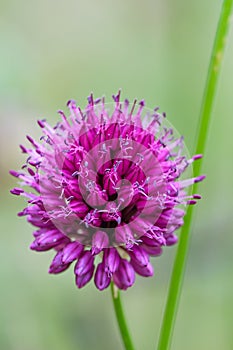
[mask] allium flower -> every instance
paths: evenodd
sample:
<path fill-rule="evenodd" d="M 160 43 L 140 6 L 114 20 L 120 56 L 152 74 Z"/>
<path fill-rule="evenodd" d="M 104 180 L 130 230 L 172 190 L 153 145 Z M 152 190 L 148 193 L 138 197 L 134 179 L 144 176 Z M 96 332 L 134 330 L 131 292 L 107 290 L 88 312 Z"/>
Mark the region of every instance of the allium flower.
<path fill-rule="evenodd" d="M 204 176 L 186 179 L 180 179 L 186 168 L 195 160 L 202 156 L 197 155 L 188 160 L 183 152 L 183 138 L 173 136 L 173 129 L 164 125 L 165 115 L 159 114 L 157 108 L 151 112 L 145 111 L 144 102 L 130 104 L 126 99 L 122 104 L 119 93 L 113 97 L 114 106 L 111 112 L 103 99 L 94 100 L 92 94 L 88 99 L 87 107 L 83 110 L 73 101 L 68 102 L 70 113 L 69 119 L 60 110 L 61 120 L 53 129 L 44 119 L 37 122 L 44 132 L 40 144 L 27 135 L 32 148 L 20 147 L 28 156 L 22 172 L 11 171 L 11 174 L 21 180 L 21 184 L 32 188 L 33 192 L 15 187 L 11 192 L 16 195 L 24 195 L 28 200 L 28 206 L 17 215 L 22 216 L 26 215 L 29 222 L 37 228 L 33 233 L 35 238 L 31 246 L 31 250 L 42 251 L 55 249 L 56 253 L 48 272 L 55 274 L 62 272 L 75 262 L 74 271 L 76 278 L 76 284 L 80 288 L 87 284 L 94 275 L 94 282 L 99 291 L 107 288 L 112 280 L 118 288 L 124 290 L 133 285 L 136 273 L 145 277 L 153 275 L 153 268 L 150 262 L 150 256 L 159 256 L 162 252 L 162 247 L 176 244 L 177 238 L 174 233 L 183 223 L 184 204 L 195 204 L 200 195 L 188 196 L 186 188 L 196 182 L 203 180 Z"/>

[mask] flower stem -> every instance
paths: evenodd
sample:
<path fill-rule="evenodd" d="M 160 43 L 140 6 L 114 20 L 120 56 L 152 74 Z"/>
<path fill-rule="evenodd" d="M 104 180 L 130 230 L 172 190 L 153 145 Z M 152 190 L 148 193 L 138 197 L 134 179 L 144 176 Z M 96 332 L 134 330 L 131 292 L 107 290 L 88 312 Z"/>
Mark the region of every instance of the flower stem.
<path fill-rule="evenodd" d="M 199 125 L 195 150 L 195 154 L 204 154 L 211 114 L 220 70 L 229 26 L 231 12 L 233 4 L 233 0 L 224 0 L 223 2 L 213 47 L 210 61 L 206 83 L 204 91 L 200 113 Z M 171 277 L 167 300 L 157 349 L 160 350 L 168 350 L 170 347 L 173 330 L 180 296 L 186 262 L 190 234 L 191 225 L 193 214 L 193 206 L 189 206 L 185 218 L 185 224 L 182 229 L 181 234 Z M 195 177 L 200 174 L 202 162 L 201 160 L 194 162 L 193 172 Z M 198 183 L 195 183 L 193 187 L 193 193 L 196 193 L 198 188 Z"/>
<path fill-rule="evenodd" d="M 111 293 L 115 312 L 119 328 L 121 334 L 122 340 L 124 344 L 125 350 L 134 350 L 134 347 L 132 343 L 131 339 L 126 322 L 120 297 L 120 292 L 115 286 L 113 282 L 111 284 Z"/>

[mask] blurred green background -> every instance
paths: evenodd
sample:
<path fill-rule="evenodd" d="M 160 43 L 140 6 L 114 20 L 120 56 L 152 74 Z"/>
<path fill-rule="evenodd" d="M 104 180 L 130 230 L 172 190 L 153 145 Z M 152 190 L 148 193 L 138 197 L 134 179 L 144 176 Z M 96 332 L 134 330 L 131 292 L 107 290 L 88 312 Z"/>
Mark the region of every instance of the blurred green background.
<path fill-rule="evenodd" d="M 23 199 L 15 198 L 9 194 L 9 189 L 17 184 L 8 174 L 8 169 L 18 169 L 25 159 L 18 149 L 18 143 L 26 143 L 24 135 L 41 136 L 35 120 L 45 117 L 52 125 L 59 119 L 56 110 L 65 108 L 68 99 L 75 98 L 82 107 L 86 102 L 86 97 L 92 90 L 97 98 L 105 93 L 107 101 L 121 86 L 124 97 L 146 99 L 148 108 L 159 105 L 162 111 L 166 111 L 168 118 L 184 137 L 191 154 L 195 136 L 196 126 L 211 48 L 222 1 L 148 0 L 89 1 L 79 0 L 55 1 L 35 0 L 9 1 L 0 0 L 0 187 L 1 253 L 0 276 L 0 348 L 4 350 L 51 350 L 122 349 L 111 301 L 109 290 L 102 292 L 97 291 L 92 283 L 79 291 L 75 286 L 72 268 L 63 274 L 56 276 L 47 275 L 47 271 L 53 252 L 41 254 L 30 251 L 28 247 L 32 239 L 32 229 L 23 218 L 17 218 L 16 214 L 24 205 Z M 207 150 L 205 154 L 203 173 L 207 174 L 207 180 L 199 187 L 203 197 L 196 209 L 190 249 L 182 296 L 171 350 L 213 349 L 233 349 L 233 281 L 232 277 L 233 255 L 232 233 L 233 223 L 232 207 L 233 189 L 233 114 L 233 64 L 233 32 L 231 28 L 214 110 Z M 148 279 L 138 277 L 134 287 L 122 294 L 130 328 L 138 350 L 155 349 L 175 251 L 175 247 L 166 248 L 162 257 L 153 259 L 155 277 Z"/>

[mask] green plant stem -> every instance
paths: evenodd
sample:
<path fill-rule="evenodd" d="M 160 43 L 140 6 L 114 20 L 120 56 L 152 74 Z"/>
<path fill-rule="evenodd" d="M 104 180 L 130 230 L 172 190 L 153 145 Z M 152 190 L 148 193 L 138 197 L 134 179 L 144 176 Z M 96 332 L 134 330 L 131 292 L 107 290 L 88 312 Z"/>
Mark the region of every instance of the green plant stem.
<path fill-rule="evenodd" d="M 115 313 L 122 339 L 122 340 L 124 344 L 125 350 L 134 350 L 134 348 L 128 329 L 123 311 L 123 310 L 120 297 L 120 291 L 115 287 L 113 281 L 111 284 L 111 293 L 114 306 Z"/>
<path fill-rule="evenodd" d="M 219 20 L 213 47 L 203 97 L 200 114 L 199 125 L 195 154 L 204 154 L 206 143 L 212 108 L 216 91 L 218 79 L 222 61 L 230 19 L 233 2 L 233 0 L 224 0 Z M 170 347 L 173 330 L 180 296 L 186 262 L 190 233 L 191 225 L 193 214 L 193 206 L 189 206 L 185 218 L 185 223 L 182 229 L 176 255 L 170 282 L 167 300 L 157 349 L 160 350 L 168 350 Z M 193 170 L 195 178 L 201 172 L 202 159 L 194 162 Z M 195 183 L 193 187 L 193 193 L 196 193 L 198 187 L 198 183 Z"/>

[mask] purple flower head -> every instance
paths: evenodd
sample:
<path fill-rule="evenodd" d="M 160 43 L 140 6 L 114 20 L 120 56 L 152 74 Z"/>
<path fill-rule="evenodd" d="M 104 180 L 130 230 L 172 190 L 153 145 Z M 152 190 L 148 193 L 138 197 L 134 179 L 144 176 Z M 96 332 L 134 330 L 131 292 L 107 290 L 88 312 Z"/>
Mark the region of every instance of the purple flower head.
<path fill-rule="evenodd" d="M 28 220 L 36 229 L 31 249 L 38 251 L 55 250 L 56 254 L 49 269 L 50 273 L 56 274 L 65 270 L 75 261 L 74 271 L 77 285 L 80 289 L 94 277 L 95 286 L 100 290 L 107 288 L 112 280 L 119 289 L 126 289 L 134 284 L 136 273 L 145 277 L 153 275 L 153 268 L 149 257 L 161 255 L 163 246 L 176 244 L 177 239 L 175 232 L 183 223 L 185 205 L 195 204 L 200 195 L 188 195 L 187 188 L 196 182 L 204 180 L 204 175 L 193 178 L 187 178 L 187 168 L 202 155 L 197 155 L 190 159 L 184 152 L 183 138 L 175 136 L 174 131 L 165 121 L 165 115 L 159 114 L 157 108 L 153 111 L 146 110 L 144 101 L 130 104 L 128 100 L 121 102 L 119 93 L 113 98 L 114 102 L 112 110 L 103 99 L 94 100 L 93 95 L 88 98 L 88 104 L 83 110 L 72 100 L 67 103 L 70 113 L 69 118 L 60 110 L 61 121 L 53 128 L 44 119 L 37 122 L 44 133 L 39 144 L 28 135 L 27 139 L 31 144 L 30 148 L 20 146 L 23 153 L 27 153 L 27 160 L 21 172 L 11 171 L 11 174 L 19 179 L 21 184 L 31 188 L 33 192 L 17 187 L 12 190 L 12 194 L 25 196 L 28 200 L 28 205 L 19 215 L 26 215 Z"/>

